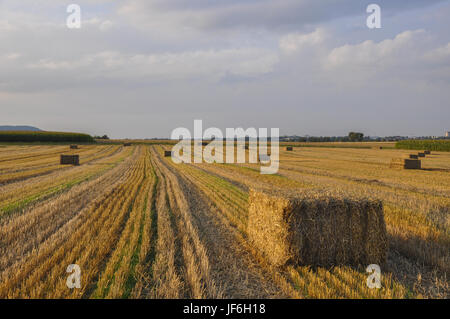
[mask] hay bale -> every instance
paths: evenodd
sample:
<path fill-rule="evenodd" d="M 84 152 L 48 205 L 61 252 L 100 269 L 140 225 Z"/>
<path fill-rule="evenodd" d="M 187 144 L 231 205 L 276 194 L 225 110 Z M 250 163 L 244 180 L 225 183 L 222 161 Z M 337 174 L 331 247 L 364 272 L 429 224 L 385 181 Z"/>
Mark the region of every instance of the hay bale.
<path fill-rule="evenodd" d="M 289 146 L 287 148 L 286 146 L 286 151 L 293 151 L 293 147 Z"/>
<path fill-rule="evenodd" d="M 79 155 L 60 155 L 60 164 L 63 165 L 76 165 L 76 166 L 80 165 L 79 162 Z"/>
<path fill-rule="evenodd" d="M 380 150 L 384 148 L 381 146 L 375 146 L 371 148 L 373 149 Z"/>
<path fill-rule="evenodd" d="M 130 142 L 127 142 L 123 144 L 124 147 L 128 147 L 132 145 Z"/>
<path fill-rule="evenodd" d="M 425 153 L 421 152 L 422 153 L 418 153 L 418 157 L 425 157 Z"/>
<path fill-rule="evenodd" d="M 171 157 L 172 155 L 172 151 L 164 151 L 164 156 L 167 157 Z"/>
<path fill-rule="evenodd" d="M 405 159 L 404 162 L 404 169 L 421 169 L 421 160 L 415 159 Z"/>
<path fill-rule="evenodd" d="M 249 240 L 272 265 L 279 267 L 287 264 L 296 265 L 307 265 L 327 267 L 337 265 L 354 265 L 385 264 L 387 249 L 387 236 L 382 203 L 365 199 L 359 199 L 345 198 L 341 196 L 332 196 L 316 191 L 304 191 L 296 194 L 276 193 L 251 189 L 249 200 L 249 211 L 248 232 Z"/>
<path fill-rule="evenodd" d="M 431 154 L 431 151 L 427 150 L 426 151 L 425 149 L 424 154 L 429 155 Z"/>
<path fill-rule="evenodd" d="M 70 145 L 70 149 L 78 149 L 78 145 Z"/>
<path fill-rule="evenodd" d="M 413 159 L 418 159 L 419 158 L 418 155 L 412 154 L 408 156 L 410 157 L 408 158 Z"/>
<path fill-rule="evenodd" d="M 410 158 L 411 159 L 399 158 L 393 158 L 390 164 L 390 168 L 399 169 L 421 169 L 421 160 Z"/>

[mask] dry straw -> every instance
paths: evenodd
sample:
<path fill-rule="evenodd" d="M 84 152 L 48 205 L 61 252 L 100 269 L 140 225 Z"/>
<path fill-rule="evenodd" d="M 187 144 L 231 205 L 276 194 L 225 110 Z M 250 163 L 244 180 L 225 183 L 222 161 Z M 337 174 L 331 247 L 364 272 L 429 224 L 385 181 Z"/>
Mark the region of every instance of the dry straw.
<path fill-rule="evenodd" d="M 282 266 L 287 264 L 321 266 L 327 267 L 337 265 L 355 265 L 384 264 L 388 245 L 382 202 L 373 200 L 349 198 L 339 194 L 328 194 L 315 190 L 305 190 L 295 193 L 291 193 L 256 190 L 250 190 L 248 234 L 250 241 L 265 257 L 269 263 L 275 266 Z"/>

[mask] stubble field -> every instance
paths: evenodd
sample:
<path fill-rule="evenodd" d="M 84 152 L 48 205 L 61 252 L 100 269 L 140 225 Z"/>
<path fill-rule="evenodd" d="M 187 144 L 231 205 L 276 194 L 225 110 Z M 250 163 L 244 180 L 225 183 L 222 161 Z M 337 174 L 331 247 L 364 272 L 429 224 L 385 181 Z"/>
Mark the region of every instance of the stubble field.
<path fill-rule="evenodd" d="M 389 168 L 390 160 L 413 152 L 393 149 L 319 147 L 295 147 L 291 153 L 281 148 L 279 173 L 275 175 L 260 175 L 258 164 L 175 164 L 163 154 L 171 145 L 136 145 L 129 147 L 106 145 L 83 145 L 77 150 L 68 150 L 68 146 L 0 145 L 0 298 L 448 298 L 449 290 L 450 214 L 450 152 L 434 152 L 422 160 L 422 170 L 398 170 Z M 382 289 L 367 288 L 365 267 L 342 266 L 330 268 L 291 265 L 280 268 L 271 267 L 248 241 L 248 202 L 250 188 L 260 188 L 293 190 L 318 187 L 382 200 L 389 241 L 387 264 L 382 267 Z M 81 269 L 81 289 L 70 289 L 66 286 L 67 266 L 76 263 Z M 59 166 L 59 154 L 80 154 L 80 166 Z"/>

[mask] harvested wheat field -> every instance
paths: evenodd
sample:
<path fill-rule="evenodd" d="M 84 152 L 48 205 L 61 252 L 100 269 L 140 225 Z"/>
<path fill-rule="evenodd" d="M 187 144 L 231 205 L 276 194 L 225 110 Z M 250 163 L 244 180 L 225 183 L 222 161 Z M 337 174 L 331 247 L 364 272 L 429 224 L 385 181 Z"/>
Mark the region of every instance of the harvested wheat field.
<path fill-rule="evenodd" d="M 403 298 L 449 298 L 450 206 L 450 153 L 434 151 L 421 160 L 421 169 L 389 168 L 392 158 L 408 158 L 412 151 L 391 149 L 316 147 L 280 148 L 280 169 L 276 175 L 260 175 L 259 164 L 175 164 L 169 155 L 171 145 L 132 144 L 126 147 L 122 144 L 83 145 L 71 150 L 68 146 L 0 146 L 0 298 Z M 381 289 L 368 288 L 366 266 L 378 263 L 381 267 Z M 81 287 L 74 289 L 67 288 L 67 266 L 77 264 L 81 272 Z M 80 166 L 60 165 L 60 155 L 76 155 L 80 158 Z"/>

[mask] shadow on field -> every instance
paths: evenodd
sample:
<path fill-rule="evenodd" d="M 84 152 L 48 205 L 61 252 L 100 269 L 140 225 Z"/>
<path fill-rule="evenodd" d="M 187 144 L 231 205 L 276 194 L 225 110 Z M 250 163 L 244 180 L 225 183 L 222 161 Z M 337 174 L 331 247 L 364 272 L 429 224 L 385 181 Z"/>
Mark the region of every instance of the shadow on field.
<path fill-rule="evenodd" d="M 422 170 L 426 171 L 430 171 L 445 172 L 450 172 L 450 169 L 436 168 L 422 168 Z"/>
<path fill-rule="evenodd" d="M 448 281 L 449 271 L 448 263 L 449 259 L 448 249 L 445 244 L 440 244 L 431 240 L 425 240 L 415 236 L 408 235 L 408 238 L 389 234 L 389 246 L 387 265 L 387 271 L 392 273 L 395 279 L 397 280 L 416 294 L 421 294 L 426 298 L 449 298 L 449 285 Z"/>

